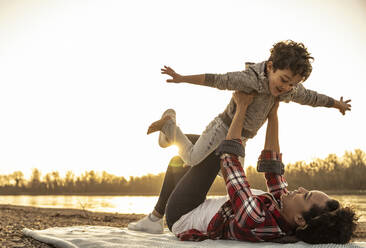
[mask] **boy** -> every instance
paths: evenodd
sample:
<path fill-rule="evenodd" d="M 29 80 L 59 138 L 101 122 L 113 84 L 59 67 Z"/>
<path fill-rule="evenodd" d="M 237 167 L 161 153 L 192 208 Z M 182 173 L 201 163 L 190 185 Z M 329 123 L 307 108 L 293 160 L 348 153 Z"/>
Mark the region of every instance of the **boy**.
<path fill-rule="evenodd" d="M 309 76 L 312 70 L 310 62 L 313 58 L 302 43 L 299 43 L 289 40 L 276 43 L 270 51 L 271 55 L 267 61 L 249 66 L 247 70 L 238 72 L 231 72 L 224 74 L 205 74 L 185 76 L 179 74 L 169 67 L 165 66 L 162 70 L 162 74 L 166 74 L 173 77 L 166 82 L 182 83 L 182 82 L 230 90 L 242 91 L 249 94 L 256 94 L 252 103 L 248 108 L 242 131 L 242 141 L 244 146 L 247 139 L 254 137 L 259 129 L 265 122 L 269 112 L 275 101 L 293 101 L 305 105 L 316 107 L 322 106 L 327 107 L 336 108 L 344 115 L 346 111 L 351 109 L 350 100 L 344 101 L 342 96 L 339 101 L 325 95 L 304 88 L 302 84 Z M 229 104 L 223 113 L 219 114 L 206 128 L 194 146 L 189 140 L 175 124 L 175 110 L 167 110 L 159 121 L 153 123 L 148 130 L 148 134 L 157 131 L 162 131 L 159 136 L 159 145 L 163 148 L 175 143 L 179 146 L 179 154 L 187 165 L 193 166 L 199 163 L 206 157 L 215 150 L 218 146 L 225 138 L 235 112 L 236 106 L 232 98 Z"/>

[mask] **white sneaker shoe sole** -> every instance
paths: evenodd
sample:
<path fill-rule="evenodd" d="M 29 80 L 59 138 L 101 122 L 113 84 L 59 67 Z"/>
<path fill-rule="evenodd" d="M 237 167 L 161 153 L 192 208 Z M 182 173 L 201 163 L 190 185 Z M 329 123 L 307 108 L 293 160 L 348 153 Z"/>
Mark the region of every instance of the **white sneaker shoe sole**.
<path fill-rule="evenodd" d="M 163 132 L 160 131 L 159 133 L 159 137 L 158 142 L 160 147 L 165 148 L 170 146 L 174 142 L 169 142 L 166 136 Z M 175 123 L 176 121 L 176 112 L 172 109 L 167 109 L 163 114 L 161 118 L 165 117 L 166 116 L 170 116 Z"/>

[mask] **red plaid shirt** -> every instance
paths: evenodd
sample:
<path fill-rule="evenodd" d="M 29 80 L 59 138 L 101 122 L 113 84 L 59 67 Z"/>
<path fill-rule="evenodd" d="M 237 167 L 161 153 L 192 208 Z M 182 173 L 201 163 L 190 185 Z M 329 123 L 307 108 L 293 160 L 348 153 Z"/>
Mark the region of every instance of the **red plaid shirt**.
<path fill-rule="evenodd" d="M 221 208 L 211 220 L 205 233 L 194 229 L 188 230 L 177 235 L 180 240 L 199 241 L 207 239 L 230 239 L 256 242 L 263 241 L 267 241 L 284 236 L 292 231 L 288 223 L 284 220 L 279 211 L 280 205 L 280 196 L 287 192 L 287 182 L 283 176 L 270 173 L 265 174 L 269 193 L 257 196 L 252 194 L 251 190 L 243 169 L 236 155 L 224 154 L 221 157 L 221 170 L 226 183 L 228 193 L 230 200 L 223 204 Z M 269 151 L 263 151 L 259 159 L 274 160 L 281 160 L 281 154 Z"/>

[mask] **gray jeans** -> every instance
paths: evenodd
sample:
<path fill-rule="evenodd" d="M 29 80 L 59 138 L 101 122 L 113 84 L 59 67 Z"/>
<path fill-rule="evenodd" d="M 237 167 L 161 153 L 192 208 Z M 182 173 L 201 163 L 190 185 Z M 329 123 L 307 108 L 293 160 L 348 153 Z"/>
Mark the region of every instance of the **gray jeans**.
<path fill-rule="evenodd" d="M 228 132 L 228 126 L 224 123 L 220 117 L 216 117 L 206 128 L 194 145 L 181 130 L 181 129 L 172 122 L 167 122 L 164 126 L 162 131 L 167 135 L 168 139 L 173 140 L 175 144 L 179 149 L 179 155 L 187 165 L 192 166 L 199 164 L 201 162 L 218 147 L 221 143 L 225 139 Z M 247 138 L 242 138 L 243 147 L 245 145 Z"/>

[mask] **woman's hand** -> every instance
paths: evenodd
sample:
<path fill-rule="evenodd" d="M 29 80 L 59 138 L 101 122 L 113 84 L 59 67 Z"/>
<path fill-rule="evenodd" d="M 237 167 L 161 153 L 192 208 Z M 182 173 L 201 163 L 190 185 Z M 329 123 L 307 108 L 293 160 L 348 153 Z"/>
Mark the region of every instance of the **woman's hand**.
<path fill-rule="evenodd" d="M 236 91 L 233 93 L 233 97 L 235 104 L 242 107 L 246 107 L 249 106 L 252 102 L 255 95 L 253 94 L 247 94 L 241 91 Z"/>
<path fill-rule="evenodd" d="M 167 79 L 166 82 L 171 82 L 178 83 L 183 82 L 182 80 L 182 76 L 174 71 L 171 67 L 165 66 L 163 66 L 165 67 L 161 69 L 161 74 L 166 74 L 172 77 L 172 79 Z"/>

